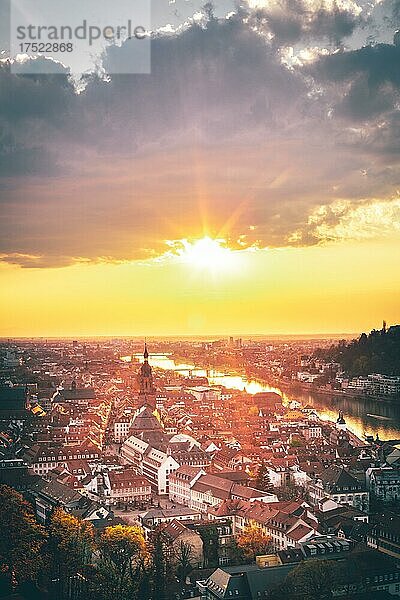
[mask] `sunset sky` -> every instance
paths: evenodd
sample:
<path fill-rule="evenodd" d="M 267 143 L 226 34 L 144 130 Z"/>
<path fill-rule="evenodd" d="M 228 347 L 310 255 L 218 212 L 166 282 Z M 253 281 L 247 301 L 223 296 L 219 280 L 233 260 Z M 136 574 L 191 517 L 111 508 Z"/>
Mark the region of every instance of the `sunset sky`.
<path fill-rule="evenodd" d="M 88 78 L 84 87 L 69 79 L 63 65 L 55 65 L 56 75 L 12 76 L 6 59 L 0 66 L 0 336 L 127 335 L 293 333 L 355 332 L 400 322 L 400 33 L 399 0 L 320 2 L 289 0 L 242 3 L 216 2 L 213 15 L 201 10 L 202 1 L 153 2 L 152 74 Z M 5 6 L 0 4 L 0 47 L 8 48 Z M 113 52 L 114 61 L 130 47 Z"/>

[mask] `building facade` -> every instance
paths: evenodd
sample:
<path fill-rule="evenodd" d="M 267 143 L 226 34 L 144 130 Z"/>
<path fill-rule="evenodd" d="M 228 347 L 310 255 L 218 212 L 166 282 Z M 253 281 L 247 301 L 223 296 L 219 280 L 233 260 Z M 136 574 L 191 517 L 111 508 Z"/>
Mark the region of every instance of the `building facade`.
<path fill-rule="evenodd" d="M 373 497 L 384 502 L 387 502 L 400 499 L 400 467 L 388 467 L 370 468 L 366 471 L 366 480 L 368 489 Z"/>

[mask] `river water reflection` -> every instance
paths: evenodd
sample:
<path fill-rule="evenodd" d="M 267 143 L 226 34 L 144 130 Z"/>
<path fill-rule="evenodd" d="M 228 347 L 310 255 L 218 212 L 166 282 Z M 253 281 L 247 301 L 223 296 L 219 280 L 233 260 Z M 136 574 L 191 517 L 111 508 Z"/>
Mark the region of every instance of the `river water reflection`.
<path fill-rule="evenodd" d="M 230 389 L 244 390 L 251 394 L 264 391 L 274 391 L 280 394 L 286 403 L 296 399 L 304 406 L 308 404 L 313 406 L 322 420 L 336 420 L 339 410 L 343 411 L 349 429 L 362 439 L 367 434 L 374 435 L 378 434 L 381 439 L 387 439 L 400 438 L 400 403 L 388 402 L 381 402 L 367 399 L 333 398 L 306 392 L 284 392 L 278 388 L 259 381 L 247 379 L 240 375 L 225 374 L 218 371 L 207 371 L 192 364 L 176 362 L 168 354 L 151 354 L 150 359 L 152 366 L 165 370 L 177 371 L 185 375 L 191 374 L 201 376 L 207 376 L 210 385 L 220 385 Z M 143 361 L 143 354 L 138 354 L 133 357 L 139 361 Z M 122 357 L 127 361 L 132 357 Z"/>

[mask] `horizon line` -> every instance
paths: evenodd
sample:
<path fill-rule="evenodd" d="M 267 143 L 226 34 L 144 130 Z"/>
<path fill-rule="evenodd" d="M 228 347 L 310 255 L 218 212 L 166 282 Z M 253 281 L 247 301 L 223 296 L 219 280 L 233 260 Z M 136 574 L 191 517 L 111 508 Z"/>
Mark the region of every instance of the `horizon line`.
<path fill-rule="evenodd" d="M 319 332 L 315 333 L 311 332 L 293 333 L 221 333 L 187 334 L 156 334 L 146 335 L 146 339 L 185 338 L 225 338 L 236 337 L 234 338 L 265 337 L 277 338 L 282 337 L 325 337 L 358 336 L 363 332 L 346 332 Z M 139 334 L 82 334 L 76 335 L 72 334 L 50 335 L 40 334 L 42 335 L 0 335 L 0 342 L 11 340 L 37 340 L 51 339 L 55 340 L 68 339 L 76 340 L 83 339 L 132 339 L 143 340 L 143 335 Z"/>

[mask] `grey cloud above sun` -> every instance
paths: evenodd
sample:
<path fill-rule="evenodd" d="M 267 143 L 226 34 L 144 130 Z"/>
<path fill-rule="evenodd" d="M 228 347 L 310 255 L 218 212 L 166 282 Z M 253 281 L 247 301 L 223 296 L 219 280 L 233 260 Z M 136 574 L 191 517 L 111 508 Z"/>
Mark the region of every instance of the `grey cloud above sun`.
<path fill-rule="evenodd" d="M 399 46 L 387 43 L 345 50 L 337 48 L 372 24 L 351 4 L 335 4 L 310 16 L 308 5 L 297 2 L 281 4 L 279 8 L 244 10 L 228 19 L 213 19 L 203 26 L 191 25 L 178 34 L 158 35 L 152 42 L 152 71 L 151 75 L 113 76 L 109 82 L 90 77 L 84 91 L 77 94 L 66 73 L 44 76 L 14 76 L 4 63 L 0 71 L 0 192 L 1 196 L 0 259 L 26 267 L 61 266 L 84 260 L 131 260 L 155 257 L 167 251 L 165 241 L 202 236 L 205 232 L 225 238 L 233 245 L 279 246 L 315 244 L 334 237 L 329 234 L 359 211 L 380 202 L 388 214 L 395 214 L 400 171 L 399 122 Z M 314 48 L 313 61 L 299 60 L 288 66 L 282 59 L 286 46 L 295 44 L 294 55 L 307 46 Z M 129 51 L 129 46 L 112 52 L 112 60 Z M 390 224 L 383 218 L 382 233 L 391 233 Z M 391 4 L 391 19 L 396 19 L 395 4 Z M 278 16 L 289 29 L 278 28 Z"/>

